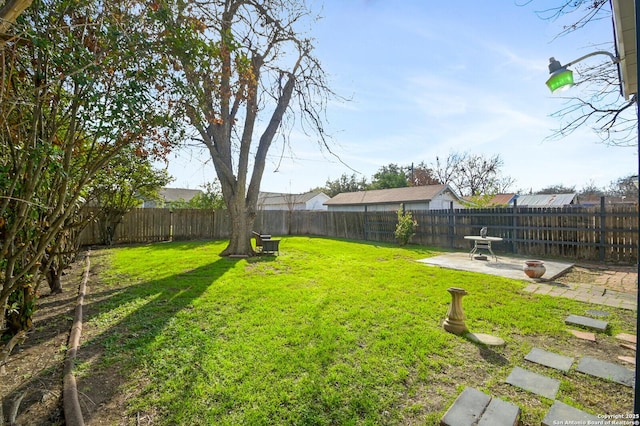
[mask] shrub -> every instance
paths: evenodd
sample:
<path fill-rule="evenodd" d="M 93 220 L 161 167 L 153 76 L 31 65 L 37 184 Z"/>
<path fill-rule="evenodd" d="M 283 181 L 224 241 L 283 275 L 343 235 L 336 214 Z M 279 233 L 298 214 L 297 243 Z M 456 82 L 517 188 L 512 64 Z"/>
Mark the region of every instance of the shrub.
<path fill-rule="evenodd" d="M 411 212 L 403 212 L 404 208 L 401 204 L 401 208 L 397 212 L 398 221 L 395 232 L 395 236 L 399 244 L 402 246 L 406 245 L 411 237 L 414 235 L 418 224 L 416 220 L 412 216 Z"/>

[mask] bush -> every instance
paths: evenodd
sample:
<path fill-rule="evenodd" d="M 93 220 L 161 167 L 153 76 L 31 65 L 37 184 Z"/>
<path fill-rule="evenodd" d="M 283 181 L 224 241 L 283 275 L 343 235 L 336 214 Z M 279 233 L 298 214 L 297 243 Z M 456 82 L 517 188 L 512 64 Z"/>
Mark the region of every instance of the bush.
<path fill-rule="evenodd" d="M 401 208 L 397 211 L 398 221 L 395 232 L 395 236 L 399 244 L 402 246 L 406 245 L 411 237 L 414 235 L 418 224 L 416 220 L 414 220 L 410 211 L 405 213 L 403 213 L 404 208 L 401 204 Z"/>

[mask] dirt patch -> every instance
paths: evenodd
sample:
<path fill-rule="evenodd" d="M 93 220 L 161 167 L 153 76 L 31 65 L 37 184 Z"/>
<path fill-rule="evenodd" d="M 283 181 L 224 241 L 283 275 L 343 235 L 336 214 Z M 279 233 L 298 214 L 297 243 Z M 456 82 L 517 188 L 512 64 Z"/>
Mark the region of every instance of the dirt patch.
<path fill-rule="evenodd" d="M 62 367 L 75 308 L 78 288 L 82 278 L 85 262 L 78 262 L 71 267 L 63 278 L 64 293 L 40 297 L 33 327 L 26 341 L 15 350 L 6 368 L 7 374 L 0 378 L 0 389 L 5 415 L 9 414 L 14 400 L 24 394 L 18 410 L 17 423 L 21 425 L 63 425 L 62 398 Z M 487 382 L 489 370 L 499 370 L 506 379 L 510 363 L 516 363 L 532 370 L 545 369 L 523 360 L 522 349 L 507 348 L 495 350 L 479 347 L 469 343 L 466 353 L 458 355 L 460 365 L 448 366 L 444 364 L 435 381 L 414 394 L 405 396 L 405 405 L 401 408 L 402 424 L 422 424 L 425 418 L 432 420 L 451 403 L 449 395 L 456 394 L 462 384 L 477 387 L 527 408 L 530 416 L 522 419 L 524 425 L 533 424 L 548 410 L 550 403 L 500 381 Z M 130 417 L 125 412 L 126 402 L 142 385 L 128 391 L 122 386 L 127 383 L 115 366 L 100 365 L 101 345 L 97 344 L 103 331 L 97 324 L 84 324 L 77 364 L 97 366 L 79 374 L 78 383 L 81 404 L 86 425 L 111 424 L 152 424 L 154 420 L 153 412 Z M 633 389 L 592 379 L 574 371 L 562 376 L 563 383 L 561 391 L 568 400 L 579 402 L 584 408 L 603 414 L 618 414 L 632 411 Z M 616 358 L 622 355 L 633 356 L 633 351 L 623 348 L 613 336 L 598 336 L 598 342 L 583 341 L 568 333 L 564 338 L 552 338 L 543 335 L 522 337 L 514 347 L 537 347 L 576 358 L 589 356 L 634 368 Z M 588 283 L 601 282 L 603 286 L 620 291 L 620 284 L 637 278 L 635 267 L 603 267 L 595 265 L 580 265 L 573 268 L 556 281 L 567 283 Z M 91 271 L 85 301 L 85 318 L 90 318 L 101 301 L 106 300 L 114 290 L 99 281 L 97 273 L 104 263 L 99 260 L 105 254 L 95 250 L 91 256 Z M 619 324 L 635 324 L 636 311 L 618 311 L 614 320 Z M 635 335 L 635 328 L 624 331 Z"/>
<path fill-rule="evenodd" d="M 14 409 L 14 401 L 22 397 L 18 412 L 17 423 L 23 425 L 52 425 L 65 424 L 62 409 L 62 379 L 63 363 L 67 347 L 69 332 L 72 324 L 77 296 L 77 286 L 79 285 L 83 267 L 82 263 L 76 263 L 69 269 L 64 277 L 65 291 L 59 294 L 41 296 L 38 300 L 38 309 L 35 314 L 33 326 L 23 344 L 16 347 L 6 366 L 6 374 L 0 378 L 0 387 L 5 417 Z"/>

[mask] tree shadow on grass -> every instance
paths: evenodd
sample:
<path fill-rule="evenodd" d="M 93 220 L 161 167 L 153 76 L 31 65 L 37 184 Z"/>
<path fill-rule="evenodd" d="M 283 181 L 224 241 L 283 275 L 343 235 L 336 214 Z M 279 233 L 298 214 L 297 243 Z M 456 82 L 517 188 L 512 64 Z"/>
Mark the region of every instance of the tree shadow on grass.
<path fill-rule="evenodd" d="M 117 400 L 123 398 L 121 385 L 128 381 L 127 372 L 133 372 L 144 364 L 144 351 L 138 350 L 151 344 L 177 313 L 193 307 L 193 302 L 239 261 L 234 259 L 218 258 L 215 262 L 164 278 L 130 286 L 106 298 L 102 297 L 99 302 L 87 310 L 86 322 L 94 324 L 90 339 L 83 344 L 78 353 L 76 365 L 83 365 L 82 369 L 90 369 L 85 376 L 78 379 L 79 393 L 87 396 L 83 404 L 83 414 L 86 420 L 90 419 L 99 408 L 108 407 L 112 404 L 118 405 Z M 111 322 L 110 315 L 122 315 L 122 307 L 130 304 L 133 308 L 114 324 L 104 328 L 99 325 L 103 321 Z M 115 416 L 120 419 L 124 415 L 116 408 Z M 121 369 L 123 363 L 128 365 Z"/>
<path fill-rule="evenodd" d="M 104 410 L 125 398 L 121 385 L 127 382 L 129 373 L 145 363 L 136 353 L 155 339 L 177 313 L 192 306 L 193 302 L 239 261 L 234 259 L 218 258 L 211 263 L 161 279 L 138 283 L 121 283 L 114 286 L 101 283 L 93 273 L 88 284 L 89 289 L 85 298 L 81 343 L 76 360 L 76 373 L 84 420 L 88 422 L 98 410 Z M 43 407 L 43 400 L 48 397 L 58 402 L 63 397 L 47 390 L 56 388 L 56 382 L 61 382 L 62 362 L 70 321 L 74 315 L 75 297 L 66 299 L 70 304 L 65 309 L 62 301 L 46 301 L 47 307 L 59 306 L 62 310 L 47 317 L 41 328 L 63 323 L 63 327 L 53 333 L 49 332 L 35 339 L 27 339 L 23 349 L 37 350 L 38 345 L 51 344 L 58 346 L 58 350 L 52 352 L 56 359 L 50 367 L 40 368 L 34 365 L 29 373 L 38 372 L 24 380 L 3 399 L 4 413 L 8 412 L 15 398 L 24 394 L 20 407 L 19 423 L 31 424 L 35 417 L 38 424 L 59 424 L 61 416 L 59 403 L 50 403 Z M 113 420 L 120 420 L 126 415 L 114 406 Z M 121 364 L 127 364 L 126 369 L 121 368 Z"/>

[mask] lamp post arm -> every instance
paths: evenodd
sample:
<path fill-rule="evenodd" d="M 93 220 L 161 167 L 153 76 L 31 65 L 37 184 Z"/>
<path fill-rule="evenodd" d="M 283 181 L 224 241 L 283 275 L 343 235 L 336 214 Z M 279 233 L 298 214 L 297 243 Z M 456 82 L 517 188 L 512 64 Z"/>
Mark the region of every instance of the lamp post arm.
<path fill-rule="evenodd" d="M 620 58 L 607 51 L 596 51 L 585 55 L 568 63 L 564 65 L 565 68 L 581 61 L 587 58 L 597 55 L 604 55 L 609 56 L 613 63 L 616 64 L 620 62 Z"/>

